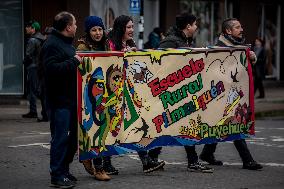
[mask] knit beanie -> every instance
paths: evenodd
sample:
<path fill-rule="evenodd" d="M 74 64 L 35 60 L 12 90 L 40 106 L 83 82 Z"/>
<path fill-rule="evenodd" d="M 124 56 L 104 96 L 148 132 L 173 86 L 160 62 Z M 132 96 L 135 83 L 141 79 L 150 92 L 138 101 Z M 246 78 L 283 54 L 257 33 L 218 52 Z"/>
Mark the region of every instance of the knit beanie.
<path fill-rule="evenodd" d="M 35 21 L 34 21 L 31 26 L 33 27 L 31 28 L 33 28 L 37 31 L 39 31 L 41 27 L 39 23 Z"/>
<path fill-rule="evenodd" d="M 103 31 L 105 29 L 104 26 L 103 22 L 101 18 L 96 16 L 88 16 L 85 20 L 85 32 L 87 32 L 88 33 L 92 27 L 97 26 L 98 26 L 102 27 Z"/>

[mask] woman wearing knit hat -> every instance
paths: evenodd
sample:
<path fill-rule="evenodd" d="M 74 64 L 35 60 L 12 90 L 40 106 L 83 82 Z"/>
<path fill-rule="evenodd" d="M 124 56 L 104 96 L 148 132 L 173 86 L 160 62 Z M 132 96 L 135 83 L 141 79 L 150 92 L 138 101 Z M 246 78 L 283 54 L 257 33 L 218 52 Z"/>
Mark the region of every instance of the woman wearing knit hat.
<path fill-rule="evenodd" d="M 79 44 L 77 48 L 78 51 L 108 51 L 109 49 L 106 35 L 104 31 L 105 30 L 103 22 L 101 18 L 96 16 L 88 16 L 85 20 L 85 32 L 87 33 L 78 40 Z"/>
<path fill-rule="evenodd" d="M 77 48 L 78 51 L 106 51 L 110 50 L 108 46 L 108 41 L 106 35 L 104 31 L 104 25 L 101 18 L 96 16 L 88 16 L 85 20 L 85 32 L 87 33 L 78 40 L 79 44 Z M 107 181 L 111 179 L 107 174 L 118 174 L 118 170 L 113 167 L 111 163 L 111 157 L 107 156 L 109 157 L 102 157 L 94 158 L 92 163 L 92 160 L 83 160 L 82 162 L 86 171 L 90 174 L 95 176 L 96 179 L 102 181 Z M 92 165 L 92 164 L 94 164 L 94 169 Z"/>

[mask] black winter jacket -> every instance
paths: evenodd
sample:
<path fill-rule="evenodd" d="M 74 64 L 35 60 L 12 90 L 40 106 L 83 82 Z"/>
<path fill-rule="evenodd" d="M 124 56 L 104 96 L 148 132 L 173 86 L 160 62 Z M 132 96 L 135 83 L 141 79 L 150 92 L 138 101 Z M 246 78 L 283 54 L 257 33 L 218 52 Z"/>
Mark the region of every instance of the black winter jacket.
<path fill-rule="evenodd" d="M 36 33 L 30 37 L 27 43 L 24 60 L 23 62 L 26 67 L 26 68 L 37 67 L 39 64 L 39 60 L 41 48 L 41 46 L 44 40 L 44 36 L 39 32 Z"/>
<path fill-rule="evenodd" d="M 186 47 L 190 47 L 192 40 L 191 38 L 187 38 L 183 32 L 179 30 L 175 27 L 172 27 L 169 31 L 165 39 L 160 42 L 159 48 L 175 48 Z"/>
<path fill-rule="evenodd" d="M 66 108 L 75 107 L 77 100 L 77 67 L 80 63 L 74 56 L 76 52 L 74 47 L 72 45 L 73 38 L 67 37 L 64 36 L 55 30 L 49 35 L 42 48 L 42 54 L 45 78 L 46 83 L 47 97 L 47 101 L 48 105 L 52 108 Z"/>

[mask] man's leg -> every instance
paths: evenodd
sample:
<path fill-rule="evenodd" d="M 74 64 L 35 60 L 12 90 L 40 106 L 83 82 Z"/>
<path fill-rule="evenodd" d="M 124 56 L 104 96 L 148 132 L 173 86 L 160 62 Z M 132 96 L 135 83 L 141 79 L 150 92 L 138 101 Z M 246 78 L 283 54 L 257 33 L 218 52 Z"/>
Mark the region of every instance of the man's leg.
<path fill-rule="evenodd" d="M 235 139 L 234 144 L 243 162 L 243 167 L 244 169 L 255 170 L 260 169 L 263 167 L 255 161 L 254 160 L 248 148 L 245 140 L 243 139 L 239 139 L 241 140 L 236 140 Z"/>
<path fill-rule="evenodd" d="M 29 106 L 29 111 L 28 113 L 23 115 L 22 117 L 25 118 L 37 118 L 37 111 L 36 102 L 37 96 L 36 98 L 37 84 L 37 78 L 36 67 L 32 68 L 28 68 L 27 70 L 28 74 L 27 72 L 28 92 L 28 97 L 30 108 Z"/>
<path fill-rule="evenodd" d="M 78 149 L 78 145 L 77 141 L 78 141 L 77 116 L 76 109 L 74 106 L 72 109 L 68 109 L 69 113 L 70 116 L 65 116 L 69 118 L 69 123 L 68 127 L 69 131 L 67 148 L 66 157 L 64 161 L 65 165 L 66 165 L 65 174 L 69 179 L 73 181 L 77 181 L 77 179 L 71 174 L 69 170 L 69 166 L 73 161 L 75 154 L 76 153 Z"/>
<path fill-rule="evenodd" d="M 186 154 L 187 154 L 188 164 L 188 171 L 194 172 L 211 173 L 213 172 L 213 169 L 208 167 L 204 165 L 199 162 L 198 163 L 198 158 L 195 148 L 195 146 L 185 146 Z"/>
<path fill-rule="evenodd" d="M 160 162 L 153 161 L 151 157 L 149 157 L 149 155 L 147 151 L 145 150 L 142 150 L 138 151 L 138 154 L 141 160 L 143 167 L 143 172 L 145 173 L 149 173 L 155 171 L 159 169 L 165 165 L 165 162 L 164 161 Z"/>
<path fill-rule="evenodd" d="M 217 143 L 213 143 L 211 144 L 205 144 L 203 149 L 199 157 L 200 157 L 200 159 L 207 162 L 212 165 L 223 165 L 223 162 L 219 160 L 216 160 L 214 154 L 216 149 Z"/>
<path fill-rule="evenodd" d="M 70 112 L 68 109 L 52 109 L 51 112 L 51 119 L 50 124 L 51 132 L 52 140 L 51 138 L 50 159 L 50 165 L 51 183 L 57 186 L 71 186 L 75 184 L 67 178 L 65 174 L 66 174 L 66 170 L 68 166 L 66 162 L 66 158 L 68 149 L 69 136 Z"/>

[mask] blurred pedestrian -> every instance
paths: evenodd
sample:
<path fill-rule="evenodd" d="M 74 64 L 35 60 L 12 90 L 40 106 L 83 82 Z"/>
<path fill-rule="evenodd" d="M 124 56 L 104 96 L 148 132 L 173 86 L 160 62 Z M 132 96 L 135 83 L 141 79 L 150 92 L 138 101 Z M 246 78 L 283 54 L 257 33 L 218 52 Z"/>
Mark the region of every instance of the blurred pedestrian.
<path fill-rule="evenodd" d="M 38 117 L 37 112 L 37 107 L 36 103 L 37 97 L 39 93 L 39 86 L 38 75 L 37 71 L 39 63 L 41 47 L 43 40 L 44 42 L 44 37 L 40 32 L 40 25 L 38 22 L 34 21 L 30 21 L 26 26 L 25 28 L 26 32 L 30 37 L 28 40 L 26 48 L 25 55 L 23 63 L 26 69 L 27 73 L 28 94 L 29 106 L 29 112 L 26 114 L 22 115 L 23 118 L 36 118 Z"/>
<path fill-rule="evenodd" d="M 235 18 L 229 18 L 225 20 L 224 20 L 222 24 L 222 32 L 218 40 L 217 45 L 223 47 L 230 46 L 245 45 L 245 38 L 243 34 L 243 29 L 241 23 Z M 245 139 L 239 139 L 234 141 L 235 148 L 236 148 L 242 160 L 243 164 L 243 169 L 255 170 L 262 169 L 262 165 L 261 165 L 254 160 L 247 146 Z M 211 164 L 215 165 L 216 163 L 214 153 L 216 149 L 217 143 L 214 143 L 210 144 L 206 144 L 201 154 L 200 155 L 200 159 L 201 159 Z M 254 52 L 250 50 L 249 54 L 249 58 L 253 65 L 256 61 L 256 56 Z"/>
<path fill-rule="evenodd" d="M 157 27 L 156 28 L 155 27 L 151 33 L 150 33 L 148 37 L 148 41 L 144 44 L 144 49 L 154 49 L 158 48 L 160 43 L 164 38 L 165 37 L 163 32 L 161 28 Z"/>
<path fill-rule="evenodd" d="M 75 16 L 68 12 L 61 12 L 55 16 L 53 23 L 54 30 L 51 33 L 45 42 L 42 48 L 42 57 L 44 69 L 47 97 L 47 103 L 50 109 L 50 123 L 51 137 L 50 160 L 50 166 L 51 184 L 57 187 L 70 188 L 75 186 L 77 179 L 69 172 L 69 166 L 73 160 L 73 159 L 78 147 L 77 140 L 77 106 L 76 108 L 77 100 L 77 66 L 81 63 L 81 58 L 76 53 L 75 49 L 72 44 L 77 29 Z"/>
<path fill-rule="evenodd" d="M 256 62 L 253 66 L 254 80 L 254 92 L 255 94 L 258 89 L 259 91 L 259 96 L 256 98 L 263 98 L 265 97 L 265 93 L 263 83 L 264 78 L 265 80 L 265 74 L 266 58 L 266 54 L 264 46 L 264 41 L 260 38 L 256 38 L 254 43 L 253 50 L 255 53 L 257 57 L 257 61 Z"/>
<path fill-rule="evenodd" d="M 47 122 L 49 121 L 48 110 L 46 99 L 46 88 L 44 74 L 44 70 L 42 58 L 42 52 L 40 52 L 40 59 L 37 72 L 38 74 L 39 88 L 39 92 L 38 96 L 41 102 L 42 109 L 41 113 L 42 117 L 37 119 L 38 122 Z M 46 27 L 43 33 L 44 37 L 44 41 L 42 41 L 42 45 L 47 38 L 48 36 L 52 31 L 54 29 L 51 27 Z"/>

